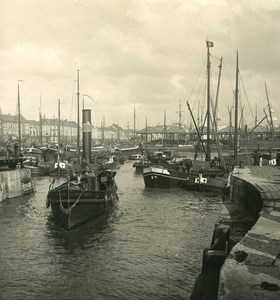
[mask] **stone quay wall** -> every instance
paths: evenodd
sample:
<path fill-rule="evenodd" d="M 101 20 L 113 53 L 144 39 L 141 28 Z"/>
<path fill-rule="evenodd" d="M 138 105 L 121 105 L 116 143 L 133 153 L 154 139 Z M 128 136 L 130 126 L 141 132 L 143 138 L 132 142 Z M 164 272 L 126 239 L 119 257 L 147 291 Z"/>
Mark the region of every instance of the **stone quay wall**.
<path fill-rule="evenodd" d="M 31 171 L 28 169 L 16 169 L 12 170 L 8 170 L 2 171 L 0 173 L 0 202 L 6 199 L 14 198 L 15 197 L 30 193 L 35 191 L 35 187 L 31 177 Z"/>
<path fill-rule="evenodd" d="M 237 202 L 249 212 L 257 220 L 253 227 L 249 230 L 242 240 L 233 247 L 224 264 L 220 272 L 218 298 L 220 300 L 261 299 L 280 299 L 280 167 L 268 165 L 263 167 L 235 168 L 231 178 L 230 197 L 231 201 Z"/>

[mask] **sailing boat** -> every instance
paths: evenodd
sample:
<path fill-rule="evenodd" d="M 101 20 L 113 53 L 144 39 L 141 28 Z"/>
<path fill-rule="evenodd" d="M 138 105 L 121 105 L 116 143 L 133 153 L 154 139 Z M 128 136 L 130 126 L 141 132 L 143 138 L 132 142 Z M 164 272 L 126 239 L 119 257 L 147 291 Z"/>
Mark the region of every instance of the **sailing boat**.
<path fill-rule="evenodd" d="M 146 119 L 146 132 L 145 137 L 146 135 L 145 146 L 145 150 L 142 150 L 142 155 L 140 155 L 140 160 L 135 162 L 133 165 L 133 168 L 135 168 L 135 173 L 138 174 L 143 174 L 143 169 L 150 166 L 151 164 L 151 163 L 148 158 L 147 141 L 148 141 L 147 137 L 148 135 L 147 130 L 147 117 Z"/>
<path fill-rule="evenodd" d="M 41 100 L 42 102 L 41 95 L 40 96 L 39 121 L 39 139 L 40 147 L 35 147 L 37 146 L 33 145 L 26 150 L 26 155 L 25 159 L 23 163 L 24 168 L 30 169 L 31 171 L 32 176 L 44 176 L 49 174 L 50 170 L 54 169 L 53 168 L 52 163 L 56 154 L 56 149 L 50 149 L 46 147 L 43 147 L 43 126 L 41 108 Z"/>
<path fill-rule="evenodd" d="M 87 109 L 83 109 L 82 113 L 83 143 L 83 161 L 80 160 L 80 149 L 79 116 L 78 119 L 77 136 L 78 162 L 81 164 L 76 168 L 76 173 L 70 176 L 70 180 L 56 187 L 52 184 L 50 185 L 47 197 L 47 207 L 51 206 L 54 218 L 56 222 L 61 224 L 66 230 L 70 230 L 74 227 L 91 219 L 97 218 L 102 215 L 108 215 L 116 208 L 118 200 L 117 189 L 115 178 L 116 172 L 98 168 L 96 162 L 92 165 L 91 162 L 91 139 L 92 135 L 91 114 L 91 110 Z M 78 104 L 78 117 L 79 115 L 79 70 L 78 73 L 78 90 L 77 94 Z"/>
<path fill-rule="evenodd" d="M 63 155 L 61 147 L 61 125 L 60 106 L 60 98 L 58 101 L 58 144 L 56 154 L 56 158 L 54 163 L 53 161 L 53 165 L 52 167 L 48 174 L 50 175 L 61 176 L 66 176 L 70 174 L 70 166 L 72 166 L 68 164 L 68 161 L 63 159 Z"/>
<path fill-rule="evenodd" d="M 225 165 L 221 151 L 221 147 L 217 136 L 216 115 L 217 106 L 215 106 L 212 122 L 214 126 L 212 133 L 216 140 L 217 148 L 220 158 L 220 162 L 218 163 L 211 159 L 211 144 L 212 140 L 211 133 L 211 125 L 210 102 L 210 65 L 211 67 L 210 58 L 210 50 L 209 48 L 214 46 L 213 42 L 206 40 L 207 54 L 207 109 L 206 116 L 207 126 L 206 124 L 207 132 L 206 147 L 204 147 L 201 139 L 201 135 L 197 127 L 193 116 L 188 103 L 187 103 L 198 134 L 199 140 L 205 153 L 205 162 L 195 161 L 193 162 L 193 166 L 190 171 L 190 181 L 186 187 L 187 189 L 214 192 L 223 190 L 227 182 L 227 177 L 224 172 Z M 219 166 L 215 166 L 216 163 L 221 164 L 223 168 Z M 219 75 L 219 79 L 220 81 L 220 73 Z M 219 82 L 218 83 L 218 89 L 219 87 Z M 221 64 L 220 69 L 221 71 Z M 217 98 L 216 103 L 217 105 Z M 238 70 L 238 64 L 237 67 Z"/>
<path fill-rule="evenodd" d="M 143 162 L 143 178 L 145 187 L 150 188 L 180 188 L 185 186 L 189 182 L 189 178 L 187 168 L 182 168 L 182 165 L 186 162 L 183 160 L 181 165 L 177 163 L 169 163 L 168 160 L 171 157 L 166 157 L 165 153 L 166 129 L 166 111 L 164 111 L 163 141 L 163 152 L 156 152 L 153 154 L 149 155 L 150 159 L 150 163 Z M 146 137 L 147 135 L 147 123 L 146 125 Z"/>

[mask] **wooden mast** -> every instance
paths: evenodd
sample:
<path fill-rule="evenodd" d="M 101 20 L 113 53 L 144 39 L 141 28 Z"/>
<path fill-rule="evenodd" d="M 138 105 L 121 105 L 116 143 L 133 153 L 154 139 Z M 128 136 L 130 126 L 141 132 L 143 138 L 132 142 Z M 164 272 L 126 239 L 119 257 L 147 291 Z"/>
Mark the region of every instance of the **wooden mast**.
<path fill-rule="evenodd" d="M 269 123 L 271 131 L 271 136 L 274 141 L 274 126 L 272 116 L 271 106 L 270 103 L 268 93 L 266 82 L 265 83 L 265 88 L 266 94 L 268 105 L 269 113 L 270 121 Z"/>
<path fill-rule="evenodd" d="M 205 154 L 206 156 L 206 150 L 204 146 L 203 141 L 202 141 L 200 132 L 198 127 L 195 121 L 195 119 L 191 109 L 188 100 L 187 102 L 187 106 L 190 112 L 191 116 L 192 119 L 196 130 L 199 141 L 202 147 Z M 194 159 L 195 160 L 196 160 L 197 154 L 197 147 L 196 149 Z"/>
<path fill-rule="evenodd" d="M 77 161 L 79 166 L 81 162 L 80 155 L 80 108 L 79 99 L 80 95 L 79 88 L 79 70 L 77 70 L 77 147 L 78 161 Z"/>
<path fill-rule="evenodd" d="M 236 163 L 237 159 L 237 154 L 238 136 L 238 95 L 239 91 L 238 82 L 239 73 L 238 58 L 238 52 L 237 50 L 236 63 L 236 79 L 235 96 L 235 115 L 234 132 L 234 160 Z"/>
<path fill-rule="evenodd" d="M 229 120 L 229 149 L 232 149 L 232 127 L 233 129 L 232 122 L 232 106 L 230 109 L 228 106 Z"/>
<path fill-rule="evenodd" d="M 211 68 L 210 61 L 210 52 L 209 48 L 215 46 L 212 44 L 214 43 L 207 40 L 206 42 L 207 50 L 207 110 L 206 114 L 207 124 L 207 138 L 206 157 L 206 161 L 209 161 L 210 163 L 211 157 L 211 149 L 210 130 L 210 66 Z"/>
<path fill-rule="evenodd" d="M 60 149 L 61 137 L 61 129 L 60 114 L 60 99 L 58 99 L 58 153 L 60 153 Z"/>
<path fill-rule="evenodd" d="M 148 142 L 148 132 L 147 121 L 147 117 L 146 119 L 146 131 L 145 129 L 146 133 L 145 131 L 146 139 L 146 145 L 145 149 L 146 153 L 145 152 L 146 155 L 147 160 L 148 158 L 147 144 Z"/>
<path fill-rule="evenodd" d="M 60 99 L 58 99 L 58 147 L 57 151 L 58 155 L 57 160 L 57 166 L 58 176 L 60 176 L 60 142 L 61 144 L 60 138 L 61 140 L 60 133 Z"/>
<path fill-rule="evenodd" d="M 220 85 L 221 75 L 222 67 L 223 57 L 221 57 L 220 62 L 219 69 L 218 82 L 216 96 L 215 106 L 214 110 L 213 119 L 215 125 L 217 128 L 217 115 L 218 105 L 218 101 Z"/>
<path fill-rule="evenodd" d="M 222 69 L 222 65 L 223 59 L 222 56 L 220 60 L 219 71 L 218 81 L 216 95 L 215 105 L 213 113 L 213 118 L 212 123 L 213 129 L 212 127 L 213 137 L 215 138 L 218 154 L 221 164 L 224 169 L 226 168 L 225 161 L 222 152 L 222 148 L 221 146 L 220 139 L 218 131 L 218 120 L 217 116 L 218 110 L 218 106 L 219 94 L 221 77 Z"/>
<path fill-rule="evenodd" d="M 134 129 L 133 127 L 134 131 L 133 130 L 134 133 L 134 146 L 136 143 L 136 117 L 135 104 L 134 106 Z"/>
<path fill-rule="evenodd" d="M 20 103 L 20 96 L 19 81 L 20 81 L 22 80 L 18 80 L 18 127 L 19 143 L 19 151 L 21 151 L 21 118 Z"/>
<path fill-rule="evenodd" d="M 165 153 L 165 146 L 166 132 L 166 110 L 164 110 L 164 121 L 163 136 L 163 150 Z"/>
<path fill-rule="evenodd" d="M 42 118 L 41 105 L 41 101 L 42 103 L 41 94 L 40 97 L 40 104 L 39 113 L 39 117 L 40 133 L 40 145 L 42 148 L 43 144 L 43 140 L 42 125 Z"/>
<path fill-rule="evenodd" d="M 256 110 L 255 117 L 255 126 L 257 123 L 258 118 L 257 115 L 257 105 L 256 103 L 255 110 Z"/>

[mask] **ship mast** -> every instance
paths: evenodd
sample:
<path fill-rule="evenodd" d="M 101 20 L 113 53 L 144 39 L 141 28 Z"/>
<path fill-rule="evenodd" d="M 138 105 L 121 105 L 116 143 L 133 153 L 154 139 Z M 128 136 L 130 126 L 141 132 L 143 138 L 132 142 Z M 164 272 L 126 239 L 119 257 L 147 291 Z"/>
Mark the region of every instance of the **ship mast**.
<path fill-rule="evenodd" d="M 216 127 L 215 130 L 216 130 L 218 126 L 217 123 L 218 119 L 217 117 L 218 105 L 218 101 L 220 86 L 221 75 L 222 67 L 223 57 L 221 57 L 220 61 L 219 70 L 218 81 L 216 97 L 214 112 L 213 116 L 213 120 Z"/>
<path fill-rule="evenodd" d="M 60 99 L 58 99 L 58 154 L 60 154 L 60 150 L 61 136 L 61 129 L 60 114 Z"/>
<path fill-rule="evenodd" d="M 147 145 L 148 141 L 148 132 L 147 121 L 147 117 L 146 120 L 146 127 L 145 131 L 146 141 L 146 148 L 145 146 L 146 154 L 145 152 L 147 159 L 148 157 Z"/>
<path fill-rule="evenodd" d="M 136 144 L 136 117 L 135 104 L 134 107 L 134 116 L 133 114 L 134 118 L 134 131 L 133 129 L 134 135 L 134 144 Z"/>
<path fill-rule="evenodd" d="M 60 143 L 61 145 L 60 137 L 61 139 L 60 134 L 60 99 L 58 99 L 58 140 L 57 157 L 57 166 L 58 176 L 60 176 Z"/>
<path fill-rule="evenodd" d="M 272 116 L 271 106 L 270 103 L 268 93 L 266 82 L 265 83 L 265 88 L 266 94 L 268 105 L 268 106 L 270 121 L 269 123 L 271 131 L 271 136 L 274 141 L 274 126 Z"/>
<path fill-rule="evenodd" d="M 164 120 L 163 135 L 163 150 L 165 153 L 166 140 L 165 142 L 166 138 L 166 110 L 164 110 Z"/>
<path fill-rule="evenodd" d="M 234 160 L 236 163 L 237 159 L 237 154 L 238 136 L 238 95 L 239 91 L 238 82 L 239 71 L 238 62 L 238 52 L 237 50 L 236 63 L 236 79 L 235 96 L 235 116 L 234 133 Z"/>
<path fill-rule="evenodd" d="M 207 124 L 207 140 L 206 157 L 206 161 L 209 161 L 210 163 L 211 157 L 211 149 L 210 130 L 210 66 L 211 68 L 210 59 L 210 52 L 209 48 L 214 46 L 213 42 L 207 40 L 206 42 L 207 50 L 207 110 L 206 114 Z"/>
<path fill-rule="evenodd" d="M 40 97 L 40 104 L 39 113 L 39 117 L 40 133 L 40 144 L 42 148 L 43 145 L 43 140 L 42 135 L 43 137 L 42 128 L 42 120 L 41 105 L 41 94 Z"/>
<path fill-rule="evenodd" d="M 80 116 L 79 99 L 80 95 L 79 90 L 79 70 L 77 70 L 77 147 L 78 161 L 77 161 L 79 166 L 81 162 L 80 159 Z"/>
<path fill-rule="evenodd" d="M 18 80 L 18 131 L 19 139 L 18 137 L 19 141 L 19 152 L 21 149 L 21 118 L 20 103 L 20 96 L 19 81 L 23 81 L 22 80 Z"/>

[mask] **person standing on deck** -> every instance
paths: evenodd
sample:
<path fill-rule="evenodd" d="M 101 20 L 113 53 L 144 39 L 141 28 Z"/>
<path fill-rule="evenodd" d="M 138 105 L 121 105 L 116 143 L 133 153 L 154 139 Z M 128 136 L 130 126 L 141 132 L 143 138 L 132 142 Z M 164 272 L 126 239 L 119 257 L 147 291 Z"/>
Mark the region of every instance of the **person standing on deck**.
<path fill-rule="evenodd" d="M 258 150 L 256 150 L 253 156 L 254 162 L 254 166 L 259 166 L 260 165 L 260 161 L 261 155 Z"/>

